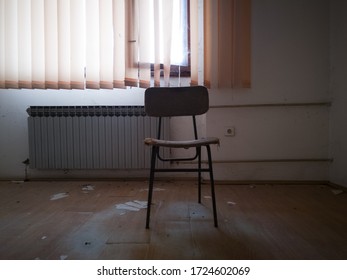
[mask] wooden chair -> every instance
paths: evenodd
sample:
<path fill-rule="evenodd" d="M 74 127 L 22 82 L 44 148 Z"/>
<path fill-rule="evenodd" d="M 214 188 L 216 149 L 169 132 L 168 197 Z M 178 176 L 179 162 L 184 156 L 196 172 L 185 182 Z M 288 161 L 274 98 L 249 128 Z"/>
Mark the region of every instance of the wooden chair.
<path fill-rule="evenodd" d="M 214 183 L 210 145 L 215 144 L 219 145 L 219 139 L 214 137 L 202 138 L 198 138 L 196 122 L 196 116 L 206 113 L 209 108 L 209 103 L 208 90 L 202 86 L 196 86 L 192 87 L 181 87 L 175 88 L 166 87 L 148 88 L 145 92 L 145 111 L 148 116 L 159 118 L 159 122 L 157 134 L 157 138 L 147 138 L 144 140 L 145 144 L 151 146 L 151 162 L 146 223 L 146 228 L 149 228 L 154 179 L 156 172 L 198 172 L 198 202 L 201 203 L 201 185 L 202 181 L 201 176 L 201 172 L 208 172 L 210 177 L 211 193 L 214 222 L 214 226 L 218 228 L 215 192 L 214 187 Z M 193 132 L 194 138 L 191 140 L 173 141 L 165 139 L 161 139 L 161 121 L 163 117 L 178 117 L 180 116 L 191 116 L 193 124 Z M 163 158 L 158 151 L 162 147 L 187 149 L 191 148 L 195 149 L 195 155 L 190 157 L 176 158 Z M 157 160 L 166 161 L 192 161 L 197 159 L 197 168 L 157 168 L 156 165 Z M 206 147 L 208 160 L 208 168 L 202 168 L 201 163 L 201 151 L 202 147 Z"/>

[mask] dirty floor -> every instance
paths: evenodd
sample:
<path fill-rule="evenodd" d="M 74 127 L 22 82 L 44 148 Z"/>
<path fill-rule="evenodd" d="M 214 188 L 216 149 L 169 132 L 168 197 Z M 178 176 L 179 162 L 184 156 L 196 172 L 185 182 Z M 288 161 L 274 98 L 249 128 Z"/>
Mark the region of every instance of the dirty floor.
<path fill-rule="evenodd" d="M 195 181 L 167 181 L 163 180 L 155 183 L 150 229 L 145 229 L 146 206 L 148 181 L 58 181 L 0 182 L 0 259 L 76 259 L 80 260 L 135 259 L 277 259 L 347 259 L 347 194 L 324 185 L 216 185 L 216 191 L 219 228 L 214 227 L 208 183 L 203 185 L 202 204 L 197 203 L 197 186 Z"/>

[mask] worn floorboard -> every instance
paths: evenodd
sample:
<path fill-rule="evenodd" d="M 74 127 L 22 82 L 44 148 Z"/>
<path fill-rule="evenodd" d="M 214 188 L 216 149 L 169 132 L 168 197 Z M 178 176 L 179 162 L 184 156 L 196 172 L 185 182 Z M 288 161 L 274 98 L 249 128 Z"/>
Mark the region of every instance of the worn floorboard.
<path fill-rule="evenodd" d="M 148 182 L 144 181 L 32 181 L 21 183 L 0 181 L 0 259 L 139 259 L 298 259 L 347 259 L 347 197 L 346 192 L 336 195 L 329 186 L 321 185 L 216 185 L 217 206 L 219 227 L 214 228 L 209 184 L 203 184 L 201 205 L 197 201 L 197 184 L 193 181 L 168 181 L 162 180 L 155 183 L 150 225 L 150 229 L 145 229 L 146 206 Z"/>

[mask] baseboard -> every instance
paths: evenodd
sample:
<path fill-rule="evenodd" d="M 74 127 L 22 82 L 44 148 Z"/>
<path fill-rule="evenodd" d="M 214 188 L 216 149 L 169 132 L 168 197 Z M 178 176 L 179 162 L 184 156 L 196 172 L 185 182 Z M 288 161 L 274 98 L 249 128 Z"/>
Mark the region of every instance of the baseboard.
<path fill-rule="evenodd" d="M 312 185 L 328 185 L 330 181 L 316 180 L 215 180 L 215 184 L 226 185 L 230 184 L 231 185 L 250 185 L 252 184 L 257 185 L 255 184 L 263 185 L 265 184 L 270 185 L 268 184 L 276 185 L 274 184 L 281 185 L 289 185 L 287 184 L 294 185 L 301 185 L 305 184 Z"/>

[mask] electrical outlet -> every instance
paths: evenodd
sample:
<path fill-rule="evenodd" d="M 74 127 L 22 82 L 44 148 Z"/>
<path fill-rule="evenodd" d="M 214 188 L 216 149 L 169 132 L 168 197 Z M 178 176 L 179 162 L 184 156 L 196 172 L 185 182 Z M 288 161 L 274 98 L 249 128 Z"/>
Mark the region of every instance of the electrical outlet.
<path fill-rule="evenodd" d="M 230 137 L 235 136 L 235 127 L 233 126 L 226 126 L 228 127 L 224 127 L 224 136 Z"/>

